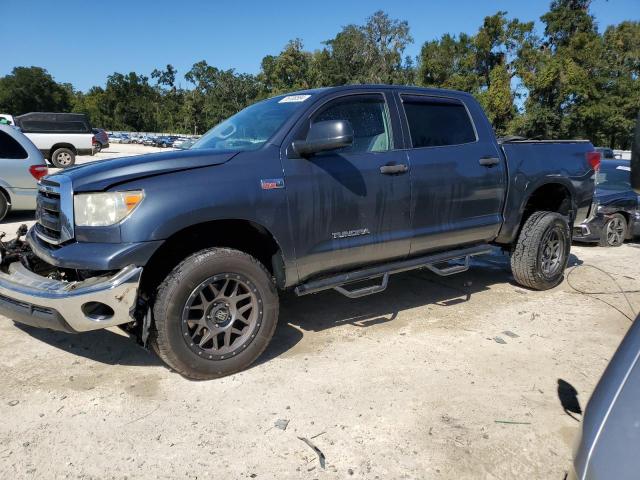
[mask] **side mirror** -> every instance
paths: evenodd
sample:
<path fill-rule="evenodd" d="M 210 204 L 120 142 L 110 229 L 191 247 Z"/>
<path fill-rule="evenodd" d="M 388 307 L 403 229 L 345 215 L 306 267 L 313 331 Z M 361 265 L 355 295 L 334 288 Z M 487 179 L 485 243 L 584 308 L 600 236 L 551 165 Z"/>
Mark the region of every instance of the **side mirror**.
<path fill-rule="evenodd" d="M 636 193 L 640 194 L 640 115 L 639 113 L 636 124 L 635 133 L 632 145 L 631 160 L 631 181 L 632 187 Z"/>
<path fill-rule="evenodd" d="M 345 120 L 329 120 L 311 124 L 309 131 L 305 140 L 297 140 L 293 142 L 292 147 L 297 154 L 302 157 L 308 157 L 320 152 L 332 150 L 347 147 L 352 145 L 354 135 L 353 130 L 349 122 Z"/>

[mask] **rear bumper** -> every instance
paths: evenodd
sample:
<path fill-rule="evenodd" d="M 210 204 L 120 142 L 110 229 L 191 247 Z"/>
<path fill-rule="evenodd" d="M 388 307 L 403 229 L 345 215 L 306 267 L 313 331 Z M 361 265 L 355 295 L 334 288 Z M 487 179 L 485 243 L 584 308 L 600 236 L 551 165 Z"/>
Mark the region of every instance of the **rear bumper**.
<path fill-rule="evenodd" d="M 580 242 L 597 242 L 600 240 L 602 231 L 606 222 L 606 218 L 601 215 L 597 215 L 597 216 L 588 221 L 574 227 L 573 240 Z"/>
<path fill-rule="evenodd" d="M 37 327 L 68 332 L 82 332 L 105 328 L 130 322 L 136 305 L 138 288 L 143 268 L 131 265 L 124 268 L 113 275 L 93 278 L 79 282 L 65 282 L 42 277 L 30 271 L 18 262 L 9 265 L 9 273 L 0 272 L 0 314 L 21 323 Z"/>

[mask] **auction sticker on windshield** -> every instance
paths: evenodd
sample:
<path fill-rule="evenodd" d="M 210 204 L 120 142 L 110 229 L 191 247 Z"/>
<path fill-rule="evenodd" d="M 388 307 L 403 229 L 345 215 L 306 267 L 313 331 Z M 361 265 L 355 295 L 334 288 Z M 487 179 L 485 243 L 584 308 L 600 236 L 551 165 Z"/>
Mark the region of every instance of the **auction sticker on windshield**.
<path fill-rule="evenodd" d="M 309 95 L 290 95 L 281 99 L 278 103 L 289 103 L 302 102 L 309 98 L 311 96 Z"/>

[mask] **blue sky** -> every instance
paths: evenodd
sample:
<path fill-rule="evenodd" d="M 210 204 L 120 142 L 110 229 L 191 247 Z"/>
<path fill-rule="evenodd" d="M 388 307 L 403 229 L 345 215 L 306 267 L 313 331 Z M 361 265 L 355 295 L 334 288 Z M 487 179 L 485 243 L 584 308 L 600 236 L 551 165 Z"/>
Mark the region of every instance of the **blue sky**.
<path fill-rule="evenodd" d="M 134 71 L 148 75 L 155 68 L 171 63 L 177 68 L 182 85 L 187 86 L 182 77 L 192 64 L 203 59 L 220 68 L 234 68 L 237 72 L 258 73 L 263 55 L 278 53 L 288 40 L 299 37 L 310 51 L 322 47 L 322 41 L 331 38 L 345 25 L 352 23 L 362 24 L 375 10 L 382 9 L 395 18 L 408 19 L 415 42 L 405 53 L 416 56 L 423 42 L 437 38 L 444 33 L 475 32 L 485 16 L 503 10 L 523 21 L 537 20 L 538 31 L 543 32 L 538 18 L 548 9 L 549 0 L 512 1 L 462 0 L 439 1 L 435 0 L 352 1 L 346 0 L 323 0 L 318 2 L 237 0 L 233 2 L 187 0 L 178 1 L 160 0 L 149 1 L 137 0 L 84 1 L 74 0 L 0 0 L 0 30 L 4 44 L 0 58 L 0 76 L 6 75 L 15 66 L 40 66 L 45 68 L 60 82 L 71 82 L 77 89 L 85 90 L 94 85 L 104 85 L 107 75 L 117 71 L 123 73 Z M 594 0 L 592 10 L 600 29 L 624 20 L 640 20 L 640 0 Z"/>

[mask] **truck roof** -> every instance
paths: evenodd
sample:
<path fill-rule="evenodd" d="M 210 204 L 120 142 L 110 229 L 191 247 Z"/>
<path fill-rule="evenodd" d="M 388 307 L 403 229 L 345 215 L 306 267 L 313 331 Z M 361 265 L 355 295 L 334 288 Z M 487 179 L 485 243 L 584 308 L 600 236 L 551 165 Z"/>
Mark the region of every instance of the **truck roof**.
<path fill-rule="evenodd" d="M 466 92 L 456 90 L 424 87 L 400 85 L 372 84 L 349 84 L 345 85 L 330 87 L 323 87 L 310 89 L 306 89 L 287 93 L 287 95 L 300 94 L 309 94 L 326 93 L 345 90 L 376 90 L 385 89 L 409 91 L 426 94 L 454 94 L 458 96 L 472 97 L 472 95 Z"/>

